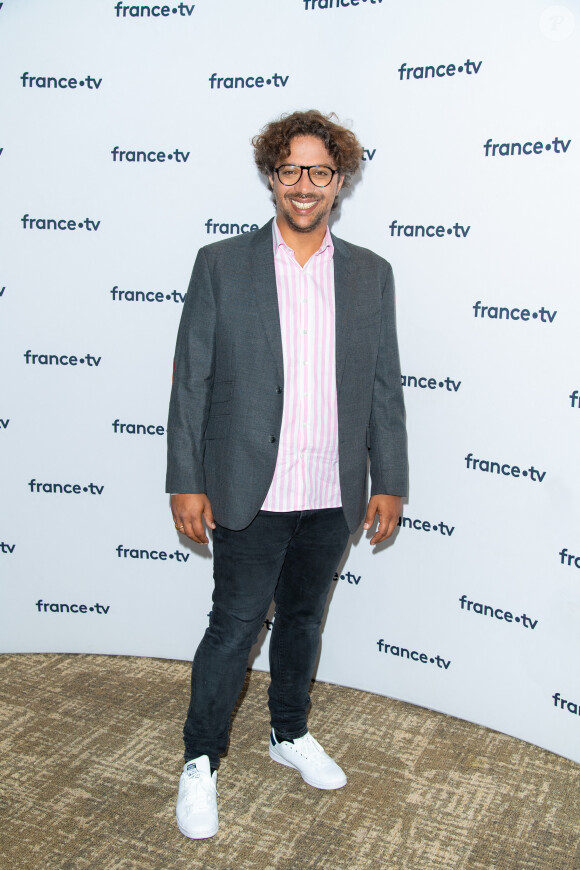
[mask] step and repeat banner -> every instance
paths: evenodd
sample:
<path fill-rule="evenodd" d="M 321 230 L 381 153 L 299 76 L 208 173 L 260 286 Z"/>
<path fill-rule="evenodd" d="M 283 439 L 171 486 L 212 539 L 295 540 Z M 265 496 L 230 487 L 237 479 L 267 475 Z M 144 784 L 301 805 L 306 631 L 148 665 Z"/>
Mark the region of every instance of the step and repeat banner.
<path fill-rule="evenodd" d="M 164 488 L 166 419 L 176 330 L 193 262 L 200 245 L 255 230 L 274 214 L 269 191 L 254 166 L 250 139 L 267 121 L 298 108 L 331 111 L 355 130 L 365 149 L 358 179 L 344 195 L 331 227 L 337 235 L 377 251 L 393 264 L 410 447 L 411 489 L 394 541 L 373 551 L 367 534 L 355 534 L 333 583 L 317 678 L 381 693 L 486 725 L 580 761 L 580 380 L 578 268 L 580 131 L 577 101 L 580 67 L 578 2 L 556 5 L 530 0 L 441 0 L 223 0 L 138 4 L 98 0 L 6 0 L 0 4 L 0 153 L 2 257 L 0 261 L 1 649 L 6 652 L 80 652 L 190 658 L 205 628 L 211 604 L 211 553 L 175 533 Z M 254 666 L 266 670 L 270 618 L 255 649 Z"/>

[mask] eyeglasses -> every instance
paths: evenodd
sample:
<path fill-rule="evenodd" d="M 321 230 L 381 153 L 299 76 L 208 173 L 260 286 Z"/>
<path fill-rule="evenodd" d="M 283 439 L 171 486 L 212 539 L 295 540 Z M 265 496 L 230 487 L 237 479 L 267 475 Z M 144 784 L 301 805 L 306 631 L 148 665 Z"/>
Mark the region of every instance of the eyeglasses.
<path fill-rule="evenodd" d="M 298 183 L 302 176 L 305 169 L 312 184 L 317 187 L 323 188 L 329 185 L 338 170 L 325 165 L 301 166 L 290 164 L 285 164 L 273 169 L 282 185 L 287 186 L 292 186 Z"/>

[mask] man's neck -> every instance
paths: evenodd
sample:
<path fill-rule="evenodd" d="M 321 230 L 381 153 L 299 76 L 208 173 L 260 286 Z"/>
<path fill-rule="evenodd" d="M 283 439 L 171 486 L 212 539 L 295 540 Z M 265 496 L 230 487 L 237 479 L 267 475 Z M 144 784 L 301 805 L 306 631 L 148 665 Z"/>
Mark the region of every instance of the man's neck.
<path fill-rule="evenodd" d="M 280 223 L 276 218 L 278 229 L 283 240 L 294 252 L 295 258 L 302 268 L 308 261 L 312 255 L 318 251 L 324 239 L 326 233 L 327 225 L 317 227 L 310 232 L 302 233 L 295 230 L 285 222 Z"/>

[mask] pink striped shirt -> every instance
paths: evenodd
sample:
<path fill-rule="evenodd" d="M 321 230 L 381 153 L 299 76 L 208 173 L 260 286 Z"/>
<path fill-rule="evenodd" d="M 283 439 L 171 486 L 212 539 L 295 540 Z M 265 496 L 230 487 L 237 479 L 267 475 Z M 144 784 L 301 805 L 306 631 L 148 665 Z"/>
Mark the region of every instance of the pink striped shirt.
<path fill-rule="evenodd" d="M 262 509 L 280 512 L 337 507 L 341 506 L 338 458 L 338 421 L 336 388 L 335 335 L 334 249 L 328 228 L 320 248 L 303 267 L 299 265 L 292 250 L 284 243 L 274 219 L 273 226 L 274 256 L 285 375 L 283 415 L 275 474 Z"/>

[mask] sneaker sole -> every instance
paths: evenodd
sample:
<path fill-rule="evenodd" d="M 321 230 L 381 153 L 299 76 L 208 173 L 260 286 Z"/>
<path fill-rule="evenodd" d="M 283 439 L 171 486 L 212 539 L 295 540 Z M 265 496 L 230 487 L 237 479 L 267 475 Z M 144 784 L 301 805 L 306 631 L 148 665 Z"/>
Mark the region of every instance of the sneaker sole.
<path fill-rule="evenodd" d="M 345 786 L 347 782 L 347 777 L 343 774 L 344 778 L 343 781 L 338 782 L 335 784 L 329 784 L 309 778 L 294 764 L 288 761 L 278 754 L 270 741 L 269 746 L 269 754 L 271 759 L 285 766 L 298 771 L 305 782 L 312 787 L 322 790 L 336 790 Z"/>
<path fill-rule="evenodd" d="M 186 837 L 192 839 L 201 839 L 210 838 L 214 836 L 217 832 L 219 826 L 217 825 L 213 828 L 202 832 L 198 831 L 194 833 L 185 829 L 177 820 L 177 825 L 180 832 Z"/>

